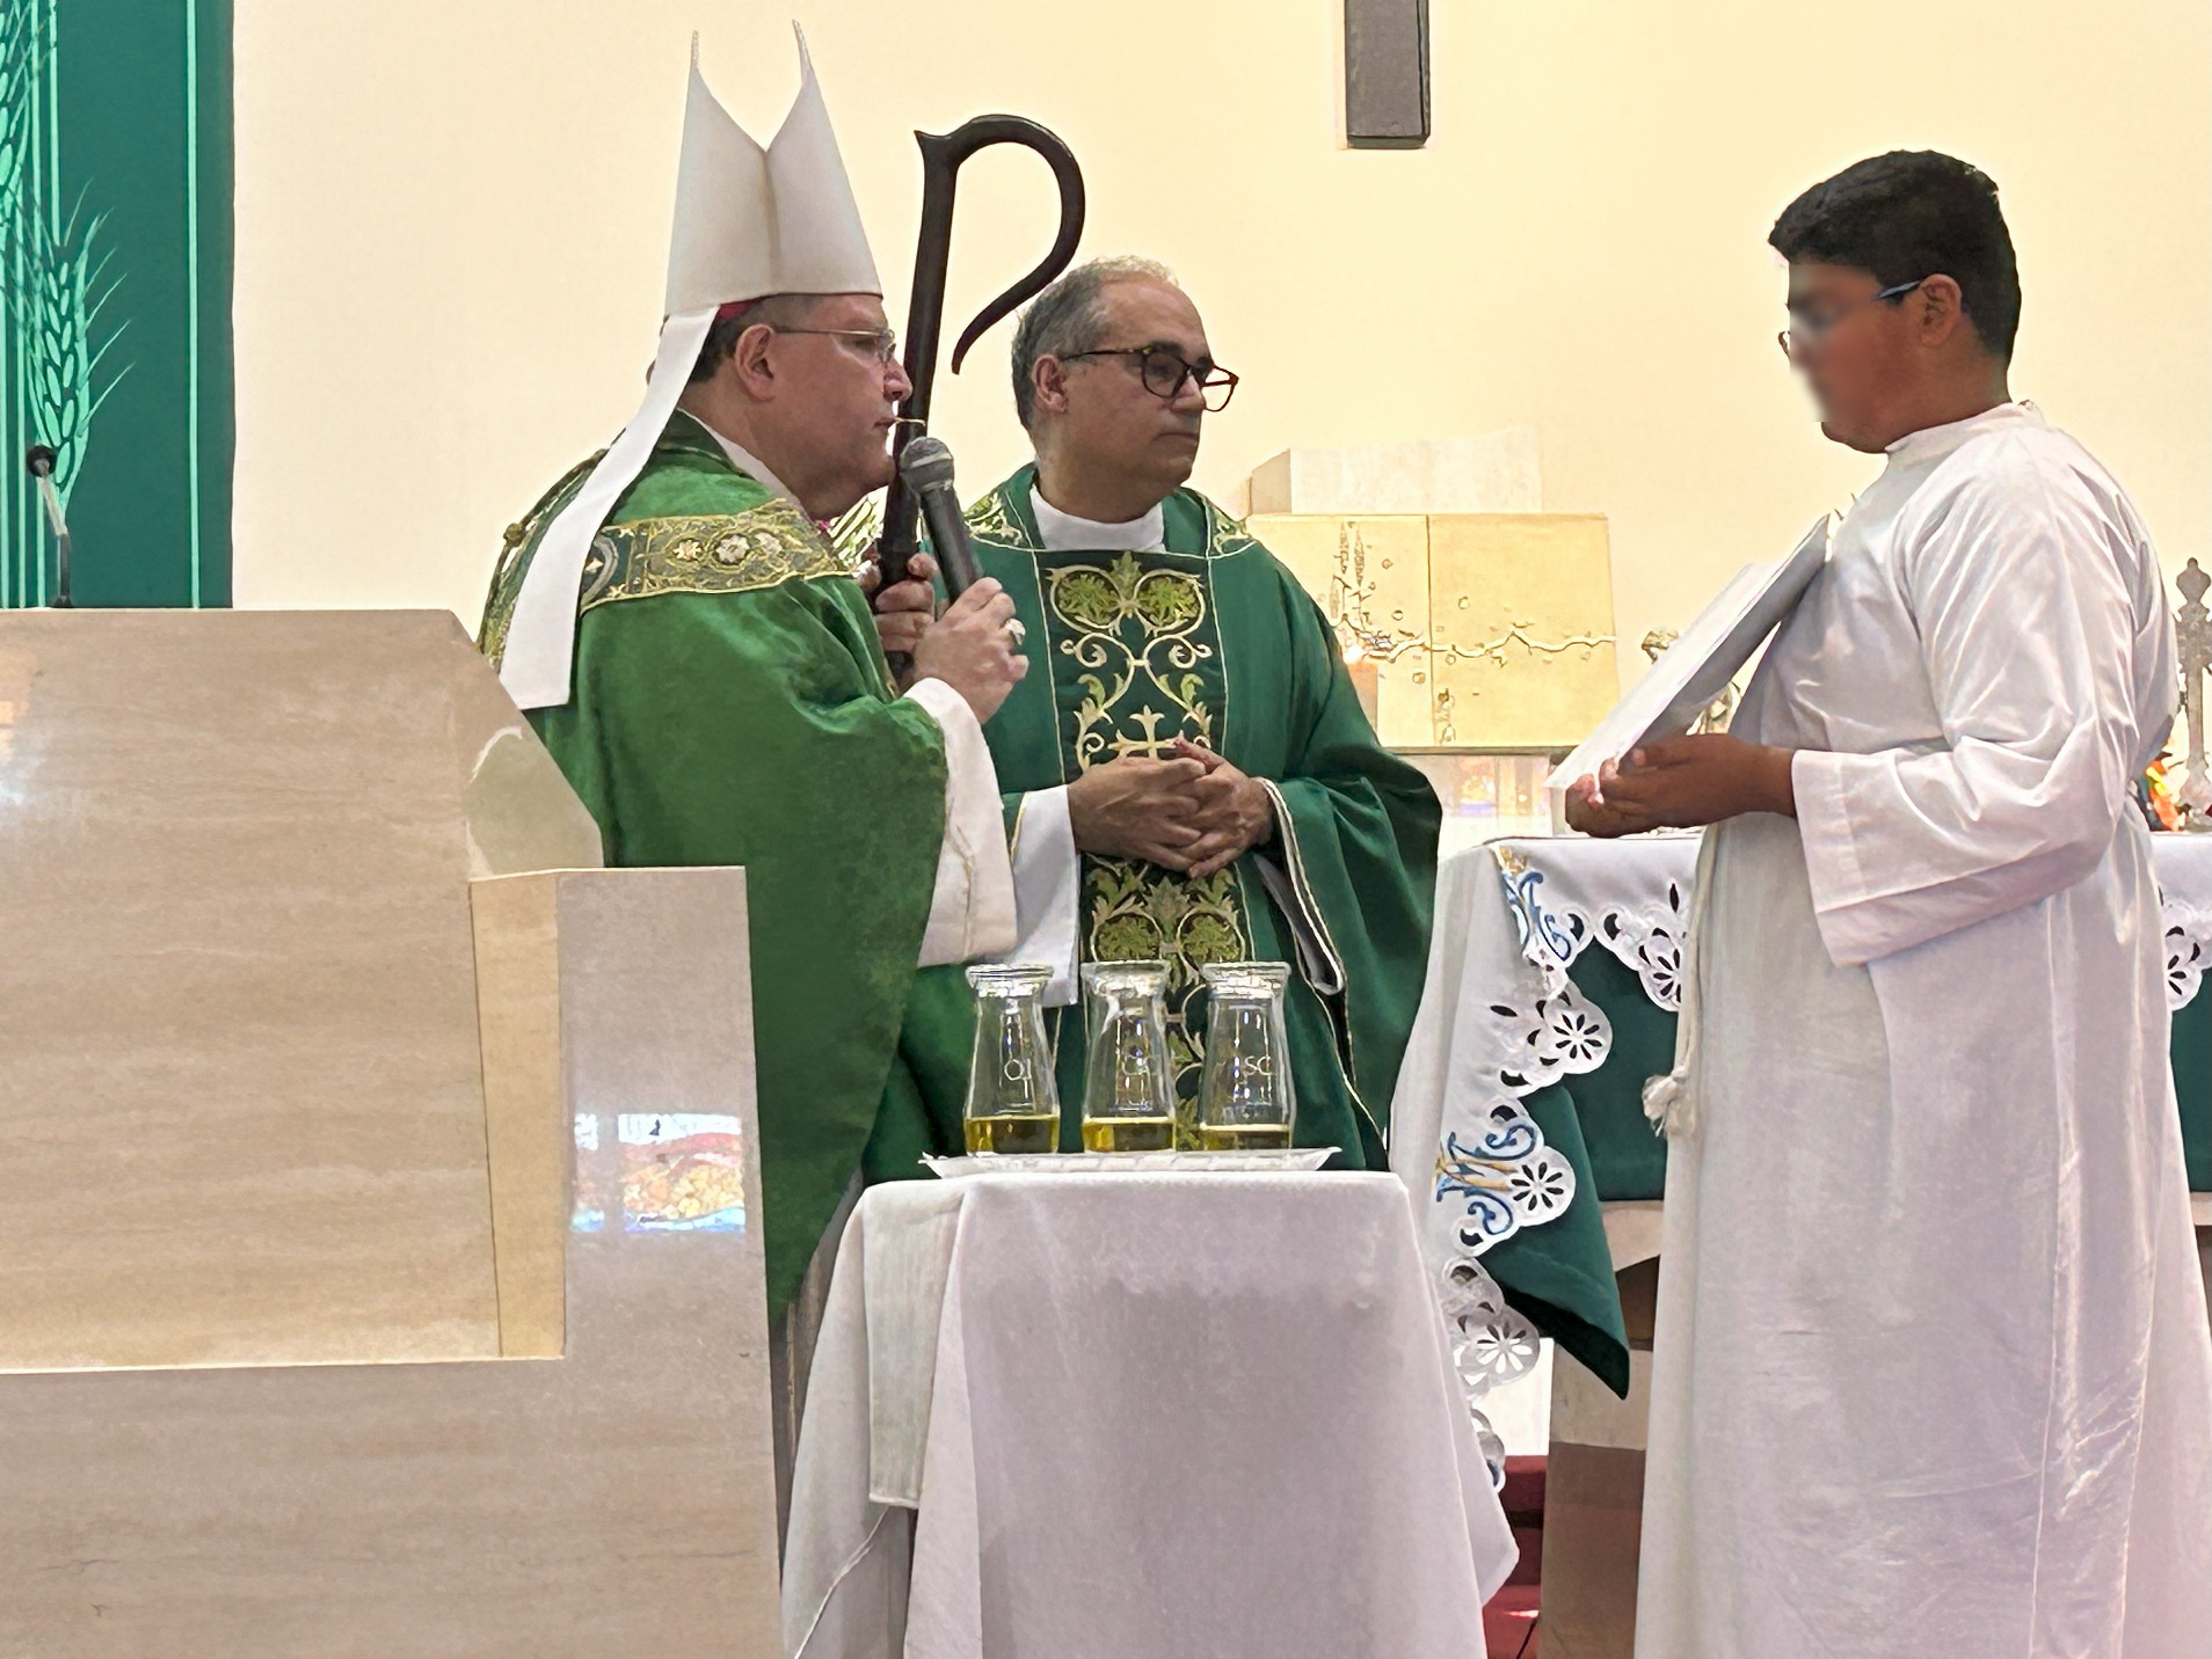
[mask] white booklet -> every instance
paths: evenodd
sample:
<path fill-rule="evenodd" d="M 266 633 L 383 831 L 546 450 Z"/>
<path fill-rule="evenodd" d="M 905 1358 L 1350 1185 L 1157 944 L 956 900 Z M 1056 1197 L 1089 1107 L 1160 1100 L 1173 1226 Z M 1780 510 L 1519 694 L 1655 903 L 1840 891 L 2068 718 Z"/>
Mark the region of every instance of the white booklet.
<path fill-rule="evenodd" d="M 1546 780 L 1547 789 L 1562 793 L 1583 776 L 1595 776 L 1605 763 L 1617 761 L 1644 742 L 1684 733 L 1723 691 L 1774 629 L 1790 614 L 1825 563 L 1831 534 L 1832 517 L 1823 514 L 1787 560 L 1746 565 L 1587 738 Z"/>

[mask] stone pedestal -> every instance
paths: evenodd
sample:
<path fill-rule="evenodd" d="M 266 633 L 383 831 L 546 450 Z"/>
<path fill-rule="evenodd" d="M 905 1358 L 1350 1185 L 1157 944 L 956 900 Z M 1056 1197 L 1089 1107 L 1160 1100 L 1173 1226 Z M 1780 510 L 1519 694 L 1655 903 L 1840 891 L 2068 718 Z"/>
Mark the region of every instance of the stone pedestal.
<path fill-rule="evenodd" d="M 765 1656 L 780 1651 L 743 872 L 601 870 L 596 830 L 455 622 L 441 613 L 82 613 L 0 615 L 0 985 L 10 1012 L 0 1037 L 0 1600 L 15 1645 L 47 1659 L 95 1656 L 526 1656 L 592 1650 Z"/>

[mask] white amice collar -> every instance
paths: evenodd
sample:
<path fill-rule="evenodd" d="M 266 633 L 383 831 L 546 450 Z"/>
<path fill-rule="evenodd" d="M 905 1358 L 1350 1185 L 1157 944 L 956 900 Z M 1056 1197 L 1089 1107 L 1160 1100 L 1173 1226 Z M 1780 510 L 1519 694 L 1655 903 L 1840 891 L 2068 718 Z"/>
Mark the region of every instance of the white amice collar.
<path fill-rule="evenodd" d="M 711 436 L 723 450 L 733 465 L 758 483 L 773 495 L 785 500 L 805 515 L 805 510 L 794 494 L 776 477 L 757 457 L 720 433 L 688 409 L 678 412 L 692 420 Z"/>
<path fill-rule="evenodd" d="M 1104 523 L 1076 517 L 1054 507 L 1033 484 L 1030 500 L 1042 543 L 1048 550 L 1149 551 L 1164 550 L 1164 511 L 1158 503 L 1139 518 L 1122 523 Z"/>

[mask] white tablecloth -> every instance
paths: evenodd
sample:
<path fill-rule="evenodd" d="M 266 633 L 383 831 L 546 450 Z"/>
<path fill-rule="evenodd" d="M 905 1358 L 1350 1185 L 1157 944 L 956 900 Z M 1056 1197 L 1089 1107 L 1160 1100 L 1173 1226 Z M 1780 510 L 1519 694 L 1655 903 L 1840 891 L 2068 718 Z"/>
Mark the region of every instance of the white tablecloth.
<path fill-rule="evenodd" d="M 1481 1655 L 1480 1607 L 1511 1570 L 1516 1549 L 1472 1435 L 1401 1184 L 1389 1175 L 1184 1175 L 1014 1176 L 878 1186 L 866 1194 L 846 1230 L 811 1376 L 795 1477 L 783 1591 L 787 1650 L 815 1659 L 1209 1659 Z"/>

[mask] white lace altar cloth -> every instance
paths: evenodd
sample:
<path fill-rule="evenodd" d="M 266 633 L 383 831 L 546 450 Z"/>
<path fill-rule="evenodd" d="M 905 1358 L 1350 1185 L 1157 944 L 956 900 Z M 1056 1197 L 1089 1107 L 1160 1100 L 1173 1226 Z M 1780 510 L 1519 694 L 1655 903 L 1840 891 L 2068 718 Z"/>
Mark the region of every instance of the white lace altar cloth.
<path fill-rule="evenodd" d="M 1561 1212 L 1574 1195 L 1573 1170 L 1547 1146 L 1520 1102 L 1541 1086 L 1602 1067 L 1612 1048 L 1611 1023 L 1575 986 L 1567 971 L 1595 944 L 1631 969 L 1656 1006 L 1679 1011 L 1683 947 L 1700 837 L 1691 832 L 1604 842 L 1571 836 L 1504 839 L 1454 854 L 1440 866 L 1428 980 L 1392 1103 L 1392 1165 L 1414 1196 L 1425 1255 L 1436 1277 L 1480 1436 L 1496 1464 L 1500 1453 L 1479 1407 L 1483 1394 L 1532 1370 L 1538 1351 L 1534 1327 L 1510 1309 L 1479 1258 L 1505 1237 Z M 2160 834 L 2152 839 L 2163 902 L 2169 1007 L 2178 1011 L 2192 1002 L 2212 962 L 2212 835 Z"/>

